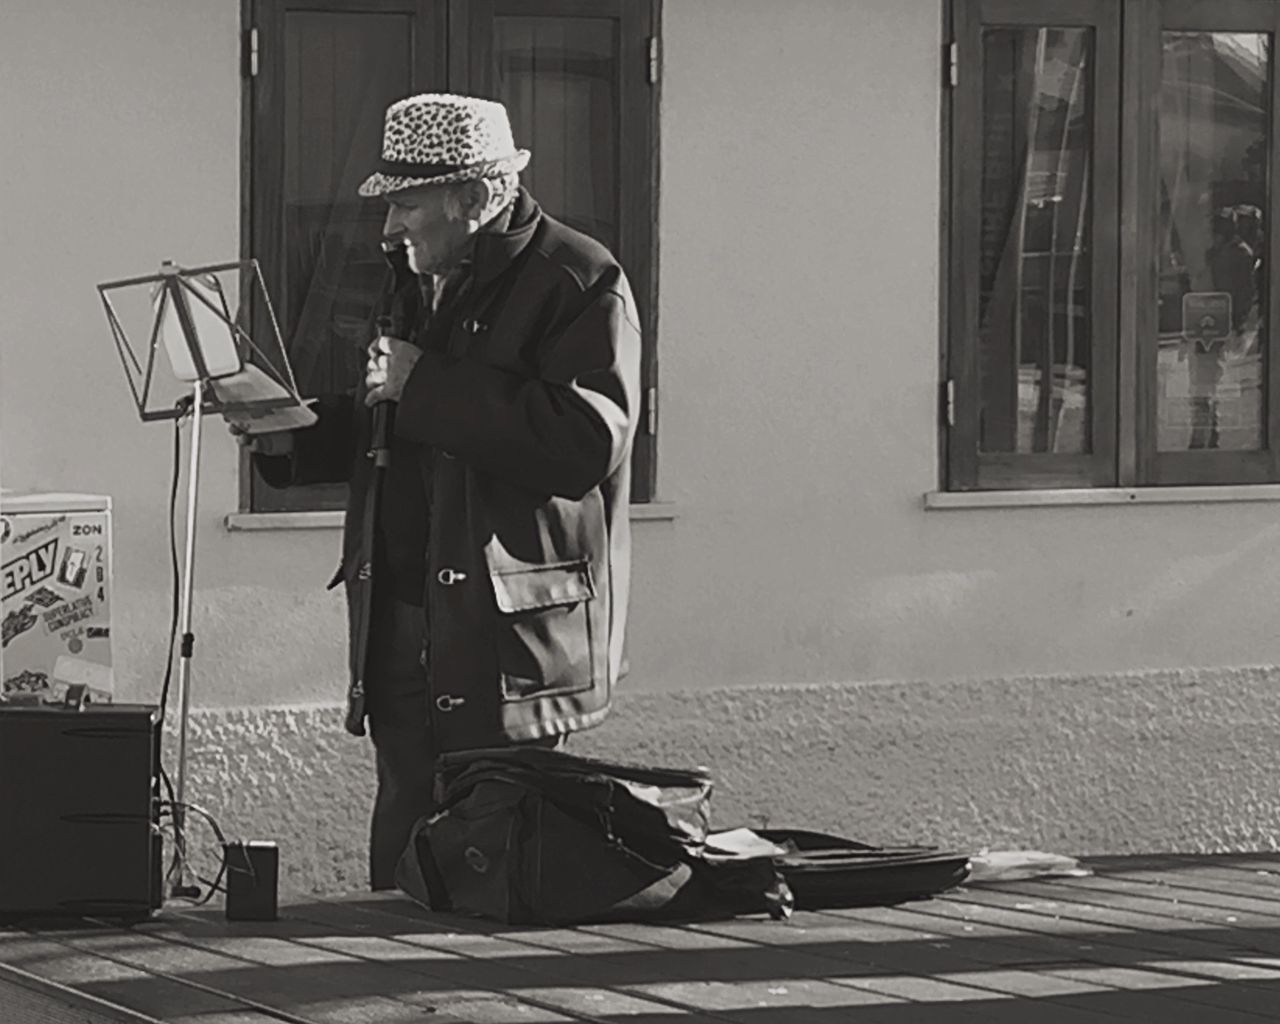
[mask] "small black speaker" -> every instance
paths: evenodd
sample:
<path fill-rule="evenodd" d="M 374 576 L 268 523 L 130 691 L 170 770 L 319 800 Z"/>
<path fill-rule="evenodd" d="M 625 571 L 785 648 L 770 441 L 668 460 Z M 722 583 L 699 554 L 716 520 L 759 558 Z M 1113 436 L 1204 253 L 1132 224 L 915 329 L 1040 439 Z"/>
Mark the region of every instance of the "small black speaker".
<path fill-rule="evenodd" d="M 277 917 L 278 849 L 276 843 L 263 841 L 225 843 L 224 852 L 226 859 L 226 892 L 225 915 L 228 920 L 245 921 L 275 921 Z"/>
<path fill-rule="evenodd" d="M 130 919 L 146 918 L 161 905 L 161 846 L 158 822 L 159 710 L 151 705 L 92 704 L 66 707 L 0 707 L 0 887 L 0 919 L 39 916 L 95 916 Z"/>

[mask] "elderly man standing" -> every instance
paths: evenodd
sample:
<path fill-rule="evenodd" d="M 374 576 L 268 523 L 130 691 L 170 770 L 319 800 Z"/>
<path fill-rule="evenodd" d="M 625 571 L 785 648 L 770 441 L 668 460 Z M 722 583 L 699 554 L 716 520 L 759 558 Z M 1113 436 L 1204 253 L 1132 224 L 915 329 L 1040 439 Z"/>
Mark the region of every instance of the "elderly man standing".
<path fill-rule="evenodd" d="M 602 245 L 545 215 L 517 179 L 531 154 L 515 147 L 505 107 L 478 98 L 429 94 L 402 99 L 386 111 L 381 163 L 358 191 L 388 201 L 383 244 L 408 265 L 390 299 L 388 328 L 372 343 L 364 386 L 349 400 L 320 402 L 320 421 L 256 460 L 273 485 L 351 479 L 341 563 L 331 585 L 346 584 L 351 658 L 347 729 L 362 736 L 366 717 L 376 753 L 378 786 L 371 831 L 371 888 L 390 888 L 412 824 L 431 808 L 435 757 L 441 752 L 531 742 L 553 745 L 568 733 L 600 723 L 622 671 L 630 560 L 628 509 L 631 453 L 639 404 L 640 331 L 634 299 L 619 263 Z M 385 444 L 373 431 L 389 409 Z"/>

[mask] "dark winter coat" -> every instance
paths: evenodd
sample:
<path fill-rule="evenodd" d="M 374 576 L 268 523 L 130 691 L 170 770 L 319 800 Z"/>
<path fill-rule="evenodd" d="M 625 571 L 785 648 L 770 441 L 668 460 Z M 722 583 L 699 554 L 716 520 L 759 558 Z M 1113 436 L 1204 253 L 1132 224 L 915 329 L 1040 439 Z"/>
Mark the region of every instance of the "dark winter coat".
<path fill-rule="evenodd" d="M 613 688 L 622 672 L 630 570 L 629 498 L 631 453 L 640 402 L 640 332 L 634 300 L 622 268 L 603 246 L 542 213 L 522 189 L 506 232 L 478 235 L 470 287 L 453 310 L 445 352 L 425 350 L 414 367 L 394 414 L 395 435 L 421 444 L 430 486 L 426 587 L 428 712 L 439 751 L 469 749 L 572 732 L 598 724 L 608 712 Z M 361 390 L 352 401 L 322 403 L 321 423 L 297 433 L 292 458 L 259 460 L 269 483 L 309 482 L 351 476 L 341 563 L 334 580 L 345 584 L 350 614 L 349 731 L 363 733 L 364 669 L 372 580 L 371 531 L 365 531 L 371 478 L 370 419 Z M 418 286 L 414 280 L 396 295 L 394 332 L 406 338 L 405 310 Z M 353 472 L 349 454 L 353 435 L 357 455 Z"/>

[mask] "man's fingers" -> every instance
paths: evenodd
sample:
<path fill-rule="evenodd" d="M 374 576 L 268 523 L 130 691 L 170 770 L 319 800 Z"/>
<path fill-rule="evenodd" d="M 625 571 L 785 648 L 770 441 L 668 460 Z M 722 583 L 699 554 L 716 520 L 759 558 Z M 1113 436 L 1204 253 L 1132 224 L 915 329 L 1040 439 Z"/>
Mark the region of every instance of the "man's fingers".
<path fill-rule="evenodd" d="M 409 343 L 384 336 L 377 339 L 368 346 L 369 358 L 366 364 L 365 382 L 366 390 L 366 406 L 382 401 L 398 401 L 405 379 L 416 361 L 417 351 Z"/>

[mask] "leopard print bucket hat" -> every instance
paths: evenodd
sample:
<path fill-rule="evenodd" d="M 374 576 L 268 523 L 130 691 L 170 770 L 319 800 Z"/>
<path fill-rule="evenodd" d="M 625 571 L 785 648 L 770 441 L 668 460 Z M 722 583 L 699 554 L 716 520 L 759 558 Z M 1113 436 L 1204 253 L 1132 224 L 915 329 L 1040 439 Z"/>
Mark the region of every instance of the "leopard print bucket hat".
<path fill-rule="evenodd" d="M 501 103 L 474 97 L 443 94 L 420 94 L 393 103 L 386 111 L 381 157 L 377 170 L 358 189 L 360 196 L 371 197 L 420 186 L 475 180 L 523 170 L 530 158 L 529 150 L 516 149 L 507 112 Z"/>

